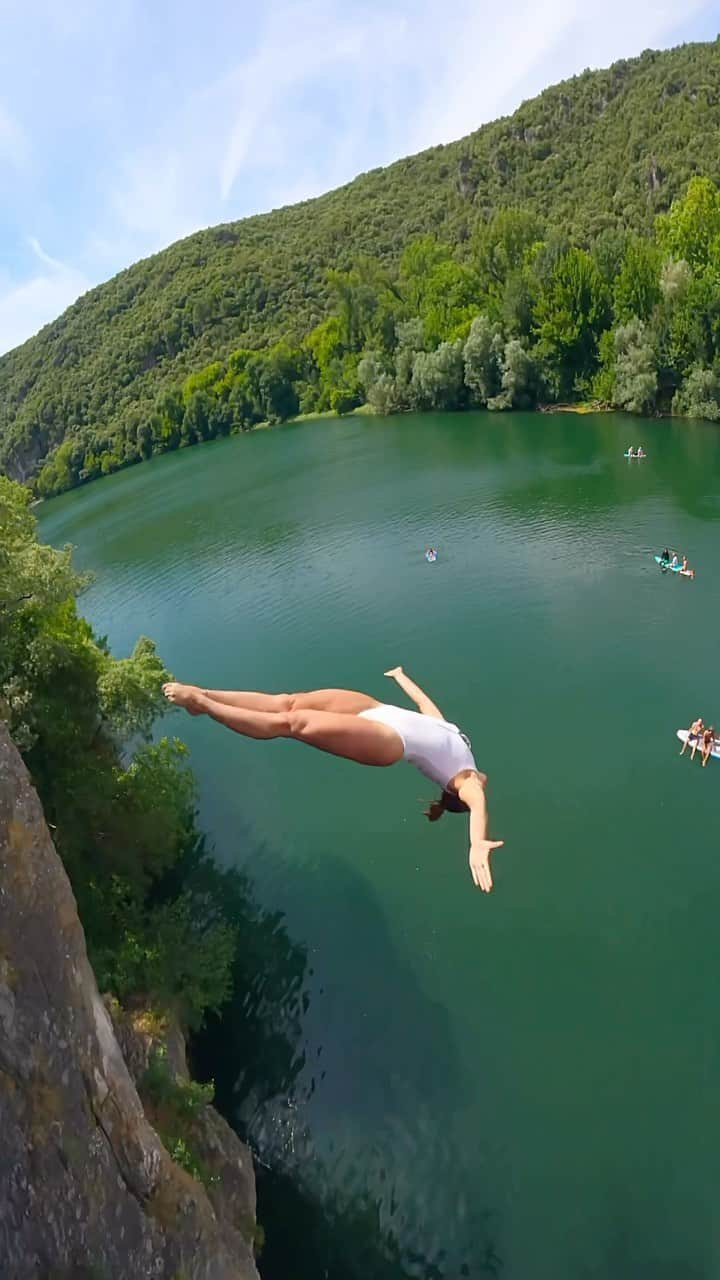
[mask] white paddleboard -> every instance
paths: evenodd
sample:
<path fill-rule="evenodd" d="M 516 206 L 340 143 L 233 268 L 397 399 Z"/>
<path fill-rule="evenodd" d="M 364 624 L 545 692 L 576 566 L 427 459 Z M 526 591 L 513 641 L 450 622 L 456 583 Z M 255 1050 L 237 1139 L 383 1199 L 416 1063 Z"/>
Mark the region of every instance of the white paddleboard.
<path fill-rule="evenodd" d="M 713 748 L 711 752 L 711 758 L 720 759 L 720 740 L 715 737 Z M 688 738 L 688 729 L 678 729 L 676 732 L 676 736 L 681 742 L 686 743 Z M 700 752 L 701 750 L 701 738 L 696 749 Z"/>

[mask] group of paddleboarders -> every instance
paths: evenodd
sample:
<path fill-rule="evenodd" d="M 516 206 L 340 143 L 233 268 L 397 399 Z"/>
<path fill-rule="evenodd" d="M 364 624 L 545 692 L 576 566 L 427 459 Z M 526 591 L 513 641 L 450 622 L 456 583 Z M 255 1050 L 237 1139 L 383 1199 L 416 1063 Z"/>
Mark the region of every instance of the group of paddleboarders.
<path fill-rule="evenodd" d="M 660 566 L 663 571 L 669 568 L 678 572 L 684 576 L 694 579 L 695 575 L 695 570 L 690 568 L 688 562 L 686 554 L 684 552 L 680 558 L 675 550 L 671 551 L 666 546 L 660 554 L 659 558 Z"/>
<path fill-rule="evenodd" d="M 632 446 L 628 446 L 626 453 L 627 458 L 644 458 L 647 456 L 642 445 L 639 445 L 635 451 Z"/>
<path fill-rule="evenodd" d="M 690 726 L 687 732 L 687 737 L 682 747 L 680 754 L 684 754 L 687 746 L 691 744 L 691 760 L 693 760 L 698 747 L 701 747 L 703 768 L 706 765 L 715 746 L 720 747 L 720 740 L 716 740 L 713 726 L 706 727 L 701 717 L 697 717 Z"/>

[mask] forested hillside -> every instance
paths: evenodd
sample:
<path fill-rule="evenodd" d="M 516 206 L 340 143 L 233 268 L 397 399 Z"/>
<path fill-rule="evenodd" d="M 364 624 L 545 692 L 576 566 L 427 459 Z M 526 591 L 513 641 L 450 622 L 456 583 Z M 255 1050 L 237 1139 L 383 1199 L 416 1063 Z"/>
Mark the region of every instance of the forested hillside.
<path fill-rule="evenodd" d="M 0 462 L 13 477 L 29 479 L 64 440 L 63 448 L 44 469 L 40 492 L 52 492 L 168 448 L 302 410 L 348 409 L 367 396 L 379 408 L 494 402 L 494 407 L 592 392 L 602 368 L 608 375 L 598 390 L 611 393 L 616 358 L 643 344 L 648 333 L 634 329 L 601 351 L 602 335 L 621 326 L 657 323 L 654 352 L 642 395 L 604 398 L 646 411 L 683 393 L 682 383 L 696 368 L 703 377 L 703 404 L 714 361 L 714 252 L 682 267 L 679 232 L 658 231 L 656 248 L 650 241 L 657 220 L 697 173 L 720 179 L 720 46 L 717 42 L 650 53 L 551 88 L 513 114 L 461 140 L 367 174 L 317 200 L 199 233 L 128 269 L 84 297 L 31 341 L 0 359 Z M 483 315 L 497 359 L 487 387 L 460 370 L 472 323 Z M 707 333 L 677 338 L 678 318 L 667 309 L 678 297 L 705 307 Z M 631 272 L 634 254 L 648 291 L 641 304 L 616 299 L 617 278 Z M 438 398 L 432 359 L 443 345 L 443 356 L 458 395 Z M 712 184 L 690 201 L 698 217 L 713 216 Z M 411 384 L 416 355 L 421 355 L 417 395 L 395 394 L 390 385 Z M 659 320 L 653 308 L 667 303 Z"/>

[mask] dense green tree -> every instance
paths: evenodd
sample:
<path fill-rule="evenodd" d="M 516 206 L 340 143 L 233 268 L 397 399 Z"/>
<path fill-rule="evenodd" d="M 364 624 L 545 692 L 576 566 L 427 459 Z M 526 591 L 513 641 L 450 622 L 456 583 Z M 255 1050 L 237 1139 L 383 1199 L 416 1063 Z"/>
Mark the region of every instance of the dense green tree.
<path fill-rule="evenodd" d="M 648 413 L 654 408 L 658 390 L 657 355 L 647 328 L 639 318 L 633 317 L 624 325 L 618 327 L 613 336 L 614 348 L 614 379 L 612 391 L 612 403 L 633 413 Z"/>
<path fill-rule="evenodd" d="M 217 385 L 222 379 L 224 372 L 224 365 L 219 361 L 214 361 L 208 365 L 192 374 L 186 380 L 182 389 L 182 401 L 187 405 L 196 392 L 206 392 L 211 396 L 215 394 Z"/>
<path fill-rule="evenodd" d="M 478 223 L 473 240 L 473 252 L 479 279 L 483 281 L 485 298 L 494 317 L 500 317 L 509 281 L 513 278 L 517 281 L 522 278 L 522 269 L 531 247 L 542 239 L 543 228 L 536 214 L 528 208 L 510 207 L 497 211 L 488 223 Z"/>
<path fill-rule="evenodd" d="M 500 320 L 506 333 L 511 335 L 529 339 L 532 331 L 533 321 L 533 314 L 537 296 L 537 286 L 534 274 L 530 266 L 527 265 L 510 273 L 505 282 L 500 303 Z"/>
<path fill-rule="evenodd" d="M 650 318 L 661 297 L 660 282 L 660 254 L 653 242 L 633 237 L 628 243 L 619 272 L 613 283 L 613 304 L 616 324 L 625 324 L 634 317 L 645 320 Z"/>
<path fill-rule="evenodd" d="M 272 423 L 282 422 L 298 412 L 299 402 L 295 386 L 298 370 L 298 361 L 294 352 L 283 344 L 279 344 L 268 357 L 257 364 L 258 377 L 257 382 L 258 398 L 263 418 Z"/>
<path fill-rule="evenodd" d="M 463 264 L 453 261 L 445 261 L 436 266 L 427 279 L 422 313 L 424 333 L 427 344 L 433 347 L 445 340 L 466 335 L 472 320 L 477 311 L 480 295 L 479 280 L 474 270 Z"/>
<path fill-rule="evenodd" d="M 665 363 L 674 369 L 680 381 L 694 365 L 711 366 L 720 348 L 720 293 L 708 270 L 690 276 L 683 291 L 677 294 L 667 308 L 663 321 L 664 355 Z"/>
<path fill-rule="evenodd" d="M 673 401 L 673 413 L 693 418 L 700 418 L 716 421 L 720 420 L 720 379 L 714 370 L 698 367 L 691 369 L 682 387 L 676 394 Z"/>
<path fill-rule="evenodd" d="M 197 789 L 187 764 L 187 749 L 176 740 L 148 741 L 158 712 L 165 707 L 160 687 L 167 674 L 150 640 L 141 639 L 129 658 L 116 660 L 77 612 L 75 598 L 86 580 L 74 571 L 69 553 L 38 544 L 28 491 L 0 476 L 0 710 L 26 760 L 73 885 L 92 958 L 100 983 L 122 997 L 149 999 L 177 1012 L 188 1025 L 196 1026 L 207 1008 L 217 1008 L 227 996 L 240 941 L 231 921 L 225 917 L 223 875 L 207 865 L 201 890 L 174 882 L 175 870 L 200 844 L 194 821 Z"/>
<path fill-rule="evenodd" d="M 499 394 L 488 401 L 488 408 L 493 409 L 530 409 L 536 407 L 542 388 L 542 377 L 538 364 L 519 339 L 513 338 L 508 341 L 503 351 L 501 384 Z"/>
<path fill-rule="evenodd" d="M 469 390 L 472 403 L 481 407 L 486 405 L 489 400 L 499 394 L 502 376 L 502 359 L 504 346 L 500 326 L 483 315 L 474 319 L 464 346 L 464 381 Z"/>
<path fill-rule="evenodd" d="M 535 298 L 543 290 L 547 290 L 551 285 L 560 264 L 572 247 L 572 243 L 565 229 L 550 228 L 544 238 L 536 243 L 528 252 L 527 268 L 534 283 Z"/>
<path fill-rule="evenodd" d="M 211 438 L 210 422 L 213 406 L 213 399 L 205 389 L 192 391 L 187 400 L 181 430 L 181 439 L 186 443 L 193 444 Z"/>
<path fill-rule="evenodd" d="M 608 292 L 596 264 L 586 251 L 572 249 L 558 261 L 547 286 L 540 294 L 536 310 L 536 330 L 541 354 L 547 363 L 549 377 L 560 396 L 570 395 L 585 388 L 596 369 L 600 336 L 609 323 L 610 311 Z"/>
<path fill-rule="evenodd" d="M 427 347 L 422 320 L 417 317 L 397 324 L 397 343 L 395 353 L 395 380 L 396 392 L 399 405 L 406 407 L 410 404 L 411 396 L 410 390 L 415 361 L 417 354 L 426 351 Z"/>
<path fill-rule="evenodd" d="M 417 353 L 414 361 L 410 389 L 412 407 L 422 409 L 453 409 L 461 406 L 463 394 L 463 344 L 460 340 L 453 342 L 442 342 L 435 351 Z"/>
<path fill-rule="evenodd" d="M 172 450 L 179 446 L 181 439 L 181 431 L 184 409 L 182 397 L 176 389 L 167 389 L 158 399 L 156 409 L 157 427 L 154 433 L 156 444 L 160 450 Z"/>
<path fill-rule="evenodd" d="M 683 260 L 666 259 L 663 263 L 660 278 L 660 286 L 661 294 L 665 302 L 671 304 L 682 302 L 687 292 L 692 275 L 689 265 Z"/>
<path fill-rule="evenodd" d="M 365 354 L 358 365 L 358 378 L 366 401 L 376 413 L 384 415 L 396 412 L 403 407 L 398 391 L 395 378 L 386 366 L 386 362 L 378 352 L 370 351 Z"/>
<path fill-rule="evenodd" d="M 98 709 L 103 721 L 122 740 L 136 735 L 148 739 L 155 721 L 164 709 L 161 687 L 165 671 L 152 642 L 143 637 L 138 640 L 130 658 L 113 660 L 104 664 L 99 672 L 97 682 Z"/>
<path fill-rule="evenodd" d="M 20 620 L 57 605 L 80 590 L 86 580 L 73 570 L 69 548 L 59 551 L 38 543 L 35 537 L 35 522 L 31 509 L 31 493 L 0 475 L 0 638 L 0 674 L 8 672 L 16 638 L 15 626 Z"/>
<path fill-rule="evenodd" d="M 146 459 L 152 457 L 153 447 L 153 434 L 151 422 L 140 422 L 136 429 L 136 438 L 137 448 L 141 458 Z"/>
<path fill-rule="evenodd" d="M 427 234 L 409 242 L 401 255 L 399 266 L 398 288 L 406 309 L 406 314 L 417 317 L 424 309 L 428 282 L 437 268 L 451 261 L 451 250 L 447 244 L 439 242 L 434 235 Z"/>
<path fill-rule="evenodd" d="M 615 279 L 620 273 L 625 255 L 628 241 L 628 234 L 624 228 L 612 226 L 604 228 L 593 242 L 591 248 L 592 255 L 603 279 L 608 286 L 612 286 Z"/>
<path fill-rule="evenodd" d="M 394 320 L 401 315 L 403 306 L 401 294 L 377 259 L 362 253 L 351 271 L 328 270 L 327 276 L 339 329 L 340 341 L 344 352 L 355 353 L 374 342 L 386 349 L 391 348 L 394 338 Z"/>
<path fill-rule="evenodd" d="M 669 213 L 658 218 L 657 233 L 659 244 L 662 250 L 674 259 L 686 261 L 693 270 L 703 270 L 712 257 L 717 255 L 720 238 L 720 191 L 709 177 L 693 177 L 683 197 L 674 201 Z"/>
<path fill-rule="evenodd" d="M 408 396 L 400 394 L 396 379 L 390 374 L 386 372 L 380 374 L 368 392 L 368 402 L 371 408 L 378 414 L 385 415 L 396 413 L 406 407 Z"/>
<path fill-rule="evenodd" d="M 352 367 L 354 363 L 354 381 L 357 388 L 357 365 L 360 355 L 351 351 L 346 344 L 343 332 L 343 324 L 339 316 L 333 315 L 316 327 L 307 337 L 304 344 L 312 362 L 314 373 L 310 386 L 316 388 L 306 396 L 307 410 L 315 409 L 322 411 L 331 407 L 330 401 L 334 389 L 345 385 L 347 380 L 353 381 Z"/>
<path fill-rule="evenodd" d="M 232 966 L 238 947 L 237 933 L 227 921 L 208 918 L 207 904 L 188 892 L 149 910 L 120 881 L 115 881 L 103 904 L 106 921 L 106 937 L 95 950 L 93 959 L 99 983 L 125 1002 L 140 994 L 165 1008 L 175 1010 L 188 1028 L 197 1029 L 206 1011 L 217 1012 L 227 1000 L 232 991 Z"/>

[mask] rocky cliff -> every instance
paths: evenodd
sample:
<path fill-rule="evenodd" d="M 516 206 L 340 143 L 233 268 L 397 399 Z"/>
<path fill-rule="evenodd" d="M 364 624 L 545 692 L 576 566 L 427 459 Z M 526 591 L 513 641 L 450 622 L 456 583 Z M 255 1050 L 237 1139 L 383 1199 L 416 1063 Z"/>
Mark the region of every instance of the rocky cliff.
<path fill-rule="evenodd" d="M 117 1031 L 97 988 L 69 880 L 55 851 L 38 800 L 21 759 L 0 722 L 0 1274 L 4 1280 L 76 1280 L 143 1280 L 258 1280 L 252 1252 L 255 1200 L 250 1154 L 211 1107 L 202 1108 L 193 1136 L 212 1175 L 206 1189 L 171 1159 L 147 1117 L 118 1041 L 119 1034 L 137 1079 L 145 1069 L 154 1038 L 121 1019 Z M 184 1070 L 182 1046 L 168 1044 L 165 1050 L 180 1076 Z"/>

